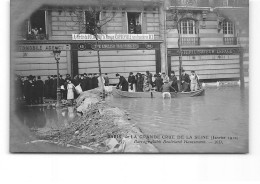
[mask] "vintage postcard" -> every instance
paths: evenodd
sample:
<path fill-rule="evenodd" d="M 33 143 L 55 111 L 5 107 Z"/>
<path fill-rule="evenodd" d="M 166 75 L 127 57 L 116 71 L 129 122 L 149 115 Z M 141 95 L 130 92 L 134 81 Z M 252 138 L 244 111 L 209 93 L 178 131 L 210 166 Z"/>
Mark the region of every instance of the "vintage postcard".
<path fill-rule="evenodd" d="M 249 4 L 249 0 L 83 0 L 11 0 L 11 65 L 10 138 L 10 152 L 18 153 L 128 153 L 249 153 Z"/>

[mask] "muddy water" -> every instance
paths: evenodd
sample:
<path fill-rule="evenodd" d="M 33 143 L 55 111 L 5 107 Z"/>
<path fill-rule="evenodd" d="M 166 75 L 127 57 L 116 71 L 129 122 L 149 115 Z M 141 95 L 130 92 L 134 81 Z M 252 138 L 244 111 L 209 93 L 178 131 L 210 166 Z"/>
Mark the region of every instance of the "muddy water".
<path fill-rule="evenodd" d="M 243 152 L 247 150 L 248 146 L 248 92 L 248 88 L 242 90 L 238 87 L 222 87 L 220 88 L 207 88 L 205 96 L 191 98 L 171 99 L 133 99 L 115 98 L 111 97 L 108 99 L 109 103 L 124 109 L 130 112 L 132 119 L 131 121 L 139 126 L 146 135 L 163 135 L 176 136 L 180 135 L 189 136 L 224 136 L 223 144 L 213 141 L 202 143 L 191 144 L 175 143 L 158 143 L 154 145 L 162 152 L 230 152 Z M 234 137 L 239 138 L 230 140 L 228 137 Z"/>

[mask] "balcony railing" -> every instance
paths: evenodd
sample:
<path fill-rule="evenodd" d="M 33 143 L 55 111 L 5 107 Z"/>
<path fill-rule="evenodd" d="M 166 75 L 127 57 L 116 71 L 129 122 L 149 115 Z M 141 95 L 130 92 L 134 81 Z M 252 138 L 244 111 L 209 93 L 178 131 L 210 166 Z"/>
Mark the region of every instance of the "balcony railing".
<path fill-rule="evenodd" d="M 181 37 L 180 40 L 180 45 L 200 45 L 200 38 L 198 37 Z"/>
<path fill-rule="evenodd" d="M 46 34 L 36 34 L 38 35 L 32 34 L 28 34 L 27 36 L 27 40 L 47 40 L 48 39 L 48 35 Z"/>
<path fill-rule="evenodd" d="M 249 6 L 248 1 L 244 0 L 214 0 L 213 2 L 213 6 L 216 7 L 247 7 Z"/>
<path fill-rule="evenodd" d="M 238 40 L 237 37 L 224 37 L 223 39 L 224 45 L 237 45 Z"/>
<path fill-rule="evenodd" d="M 171 6 L 183 6 L 200 7 L 248 7 L 249 5 L 248 1 L 246 0 L 212 0 L 214 1 L 206 0 L 171 0 Z"/>

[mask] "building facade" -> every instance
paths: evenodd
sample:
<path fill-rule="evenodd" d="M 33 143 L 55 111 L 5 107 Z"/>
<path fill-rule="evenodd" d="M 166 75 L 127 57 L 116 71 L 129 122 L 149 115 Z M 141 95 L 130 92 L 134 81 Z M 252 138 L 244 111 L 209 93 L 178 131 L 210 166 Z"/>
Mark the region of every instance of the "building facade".
<path fill-rule="evenodd" d="M 168 0 L 166 7 L 166 26 L 167 34 L 166 43 L 168 52 L 167 55 L 168 59 L 167 61 L 168 71 L 178 71 L 180 64 L 180 48 L 182 51 L 182 68 L 187 71 L 195 70 L 199 75 L 201 79 L 208 80 L 224 80 L 237 79 L 244 76 L 248 76 L 249 60 L 248 61 L 249 35 L 249 15 L 248 13 L 249 5 L 247 0 Z"/>
<path fill-rule="evenodd" d="M 230 79 L 239 78 L 241 74 L 241 56 L 243 65 L 242 69 L 248 76 L 248 24 L 246 25 L 244 19 L 248 19 L 248 0 L 222 0 L 218 1 L 206 0 L 146 0 L 142 1 L 132 0 L 125 0 L 112 3 L 92 1 L 84 5 L 62 6 L 44 5 L 33 12 L 21 22 L 16 32 L 16 50 L 11 62 L 15 73 L 22 76 L 34 75 L 44 77 L 57 74 L 56 65 L 52 52 L 55 47 L 61 48 L 60 75 L 71 74 L 72 76 L 85 73 L 98 73 L 97 50 L 100 50 L 102 73 L 108 73 L 112 83 L 116 83 L 115 73 L 119 73 L 127 77 L 130 72 L 139 72 L 144 73 L 148 70 L 152 73 L 167 72 L 174 71 L 178 73 L 180 64 L 179 60 L 181 55 L 183 69 L 188 71 L 195 70 L 204 79 Z M 92 18 L 97 24 L 97 31 L 100 39 L 97 43 L 91 31 Z M 235 16 L 237 12 L 241 16 Z"/>

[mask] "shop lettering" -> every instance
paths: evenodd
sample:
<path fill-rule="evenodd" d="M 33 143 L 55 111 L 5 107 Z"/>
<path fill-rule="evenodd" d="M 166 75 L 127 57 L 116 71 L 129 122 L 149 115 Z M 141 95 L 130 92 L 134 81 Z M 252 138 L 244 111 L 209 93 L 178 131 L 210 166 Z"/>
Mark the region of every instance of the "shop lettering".
<path fill-rule="evenodd" d="M 57 47 L 61 50 L 70 50 L 70 46 L 68 45 L 57 45 L 59 44 L 53 45 L 40 45 L 34 44 L 36 45 L 18 45 L 18 49 L 17 47 L 18 52 L 30 52 L 45 51 L 52 51 Z"/>
<path fill-rule="evenodd" d="M 233 55 L 241 53 L 239 48 L 223 48 L 225 49 L 219 48 L 213 48 L 211 49 L 183 49 L 182 51 L 182 55 L 186 55 L 184 56 L 191 55 Z M 168 55 L 175 56 L 181 55 L 178 53 L 180 53 L 178 49 L 173 49 L 175 50 L 170 50 L 168 51 Z"/>

